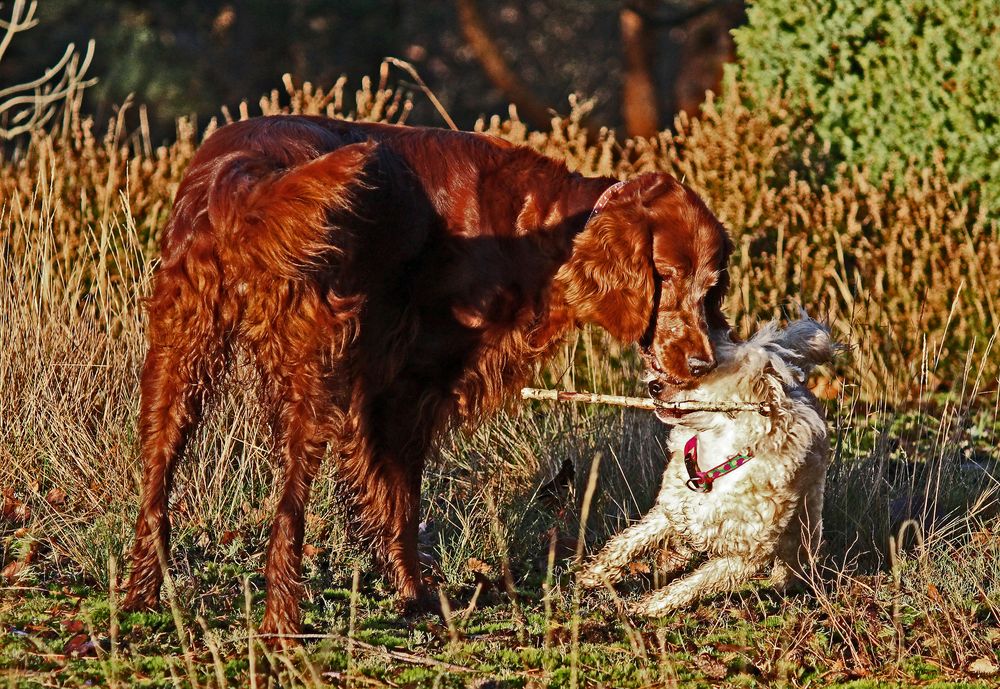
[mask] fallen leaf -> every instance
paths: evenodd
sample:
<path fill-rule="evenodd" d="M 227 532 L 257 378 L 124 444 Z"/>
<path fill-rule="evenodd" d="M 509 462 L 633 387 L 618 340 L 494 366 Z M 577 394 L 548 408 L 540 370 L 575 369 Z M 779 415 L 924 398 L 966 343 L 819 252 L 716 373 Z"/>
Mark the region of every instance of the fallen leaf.
<path fill-rule="evenodd" d="M 491 566 L 483 561 L 476 558 L 469 558 L 466 563 L 466 567 L 470 572 L 479 574 L 488 577 L 492 575 L 493 570 Z"/>
<path fill-rule="evenodd" d="M 62 621 L 62 623 L 67 633 L 74 634 L 80 634 L 85 628 L 84 624 L 81 620 L 73 619 Z"/>
<path fill-rule="evenodd" d="M 58 487 L 54 487 L 46 494 L 45 499 L 48 504 L 54 508 L 59 507 L 65 504 L 67 497 L 66 491 Z"/>
<path fill-rule="evenodd" d="M 96 648 L 87 633 L 78 633 L 71 638 L 64 646 L 63 651 L 63 655 L 72 655 L 78 657 L 91 656 L 96 655 Z"/>
<path fill-rule="evenodd" d="M 304 557 L 308 558 L 312 558 L 322 553 L 322 549 L 316 547 L 310 544 L 306 544 L 303 548 L 303 553 Z"/>
<path fill-rule="evenodd" d="M 629 563 L 628 567 L 630 575 L 644 574 L 648 574 L 651 572 L 651 568 L 644 562 L 638 561 L 634 561 Z"/>
<path fill-rule="evenodd" d="M 866 667 L 859 665 L 847 668 L 846 673 L 848 677 L 857 679 L 860 678 L 865 678 L 870 675 L 870 671 Z"/>
<path fill-rule="evenodd" d="M 25 563 L 18 561 L 13 561 L 1 570 L 0 571 L 0 576 L 9 583 L 14 583 L 19 579 L 26 567 Z"/>
<path fill-rule="evenodd" d="M 974 532 L 971 536 L 971 542 L 980 545 L 992 544 L 997 537 L 990 529 L 981 529 Z"/>
<path fill-rule="evenodd" d="M 0 500 L 0 519 L 15 523 L 22 523 L 26 522 L 30 519 L 31 513 L 30 507 L 22 501 L 13 496 L 13 492 L 10 488 L 4 491 L 2 502 Z"/>
<path fill-rule="evenodd" d="M 1000 670 L 996 663 L 989 658 L 984 656 L 976 659 L 969 664 L 968 669 L 969 673 L 982 676 L 989 676 L 997 674 Z"/>
<path fill-rule="evenodd" d="M 717 643 L 715 646 L 716 650 L 723 653 L 734 653 L 743 652 L 751 650 L 749 646 L 735 644 L 723 643 Z"/>
<path fill-rule="evenodd" d="M 227 545 L 235 540 L 239 533 L 240 532 L 232 530 L 224 531 L 220 539 L 220 543 L 223 545 Z"/>
<path fill-rule="evenodd" d="M 695 662 L 706 678 L 716 680 L 724 679 L 728 675 L 726 666 L 721 662 L 705 654 L 696 657 Z"/>

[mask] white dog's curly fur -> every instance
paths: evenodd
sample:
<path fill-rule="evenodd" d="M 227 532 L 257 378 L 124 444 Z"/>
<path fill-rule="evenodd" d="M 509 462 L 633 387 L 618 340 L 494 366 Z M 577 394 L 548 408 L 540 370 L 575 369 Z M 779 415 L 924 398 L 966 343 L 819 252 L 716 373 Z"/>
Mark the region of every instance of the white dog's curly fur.
<path fill-rule="evenodd" d="M 767 565 L 774 564 L 770 583 L 781 591 L 795 582 L 802 571 L 801 567 L 820 540 L 824 487 L 829 455 L 826 424 L 818 403 L 804 383 L 815 365 L 828 361 L 837 349 L 825 327 L 806 316 L 781 329 L 770 323 L 747 341 L 733 344 L 728 338 L 715 342 L 718 366 L 695 390 L 682 392 L 684 399 L 708 402 L 726 401 L 767 402 L 770 414 L 741 413 L 732 418 L 722 413 L 696 412 L 661 419 L 674 425 L 668 444 L 670 456 L 656 504 L 643 519 L 610 540 L 581 573 L 580 584 L 591 588 L 621 580 L 633 559 L 658 546 L 664 547 L 669 574 L 683 570 L 697 553 L 707 554 L 708 559 L 691 573 L 644 597 L 633 609 L 638 614 L 658 616 L 693 603 L 701 597 L 734 590 Z M 731 473 L 717 479 L 708 493 L 696 492 L 685 485 L 689 477 L 683 459 L 684 445 L 697 433 L 701 471 L 720 464 L 733 455 L 749 450 L 755 458 Z"/>

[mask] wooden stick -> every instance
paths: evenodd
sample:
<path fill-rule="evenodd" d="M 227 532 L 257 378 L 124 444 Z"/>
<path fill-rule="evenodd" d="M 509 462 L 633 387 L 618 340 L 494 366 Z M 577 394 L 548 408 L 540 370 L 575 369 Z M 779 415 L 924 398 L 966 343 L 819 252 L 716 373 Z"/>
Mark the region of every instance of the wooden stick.
<path fill-rule="evenodd" d="M 582 392 L 574 392 L 529 388 L 523 388 L 521 392 L 522 398 L 549 401 L 566 401 L 593 404 L 602 404 L 640 409 L 650 411 L 663 410 L 689 412 L 718 412 L 722 413 L 757 412 L 766 416 L 769 410 L 767 403 L 678 401 L 674 402 L 665 402 L 649 398 L 633 397 Z"/>

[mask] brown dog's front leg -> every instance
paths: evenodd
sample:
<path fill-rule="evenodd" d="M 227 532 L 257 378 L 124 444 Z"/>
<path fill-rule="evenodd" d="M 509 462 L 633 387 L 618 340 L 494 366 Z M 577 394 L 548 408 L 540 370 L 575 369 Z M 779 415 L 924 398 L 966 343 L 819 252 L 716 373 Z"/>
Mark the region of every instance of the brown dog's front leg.
<path fill-rule="evenodd" d="M 411 457 L 410 462 L 404 462 L 396 455 L 386 453 L 378 456 L 362 453 L 345 459 L 342 474 L 353 493 L 353 501 L 357 508 L 356 517 L 361 531 L 373 539 L 384 565 L 386 576 L 397 591 L 401 608 L 408 613 L 436 609 L 437 598 L 428 592 L 423 582 L 417 545 L 418 538 L 420 491 L 423 457 Z"/>
<path fill-rule="evenodd" d="M 386 515 L 383 526 L 385 535 L 385 553 L 387 573 L 395 585 L 399 594 L 401 608 L 407 613 L 435 611 L 439 608 L 437 598 L 426 590 L 423 580 L 418 549 L 419 511 L 422 461 L 416 460 L 416 466 L 397 465 L 385 473 Z"/>
<path fill-rule="evenodd" d="M 372 538 L 385 567 L 386 576 L 398 592 L 400 607 L 407 613 L 439 610 L 438 596 L 427 590 L 422 577 L 417 544 L 422 470 L 433 435 L 431 419 L 436 417 L 433 402 L 415 403 L 421 397 L 419 388 L 398 383 L 394 388 L 369 407 L 366 415 L 353 415 L 348 433 L 354 437 L 346 441 L 340 475 L 356 509 L 354 515 L 361 532 Z"/>

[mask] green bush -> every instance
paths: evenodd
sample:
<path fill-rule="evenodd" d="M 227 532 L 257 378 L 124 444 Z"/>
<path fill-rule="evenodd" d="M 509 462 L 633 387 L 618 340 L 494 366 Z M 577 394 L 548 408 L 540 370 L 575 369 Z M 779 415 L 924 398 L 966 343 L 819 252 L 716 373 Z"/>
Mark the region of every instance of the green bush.
<path fill-rule="evenodd" d="M 1000 210 L 1000 130 L 1000 7 L 994 1 L 955 0 L 755 0 L 748 13 L 748 24 L 735 32 L 740 60 L 740 80 L 749 86 L 754 97 L 763 100 L 783 86 L 790 103 L 815 120 L 817 134 L 828 144 L 834 159 L 869 168 L 872 178 L 886 171 L 899 180 L 907 161 L 929 168 L 941 162 L 951 178 L 971 182 L 980 189 L 983 204 L 992 211 Z"/>

